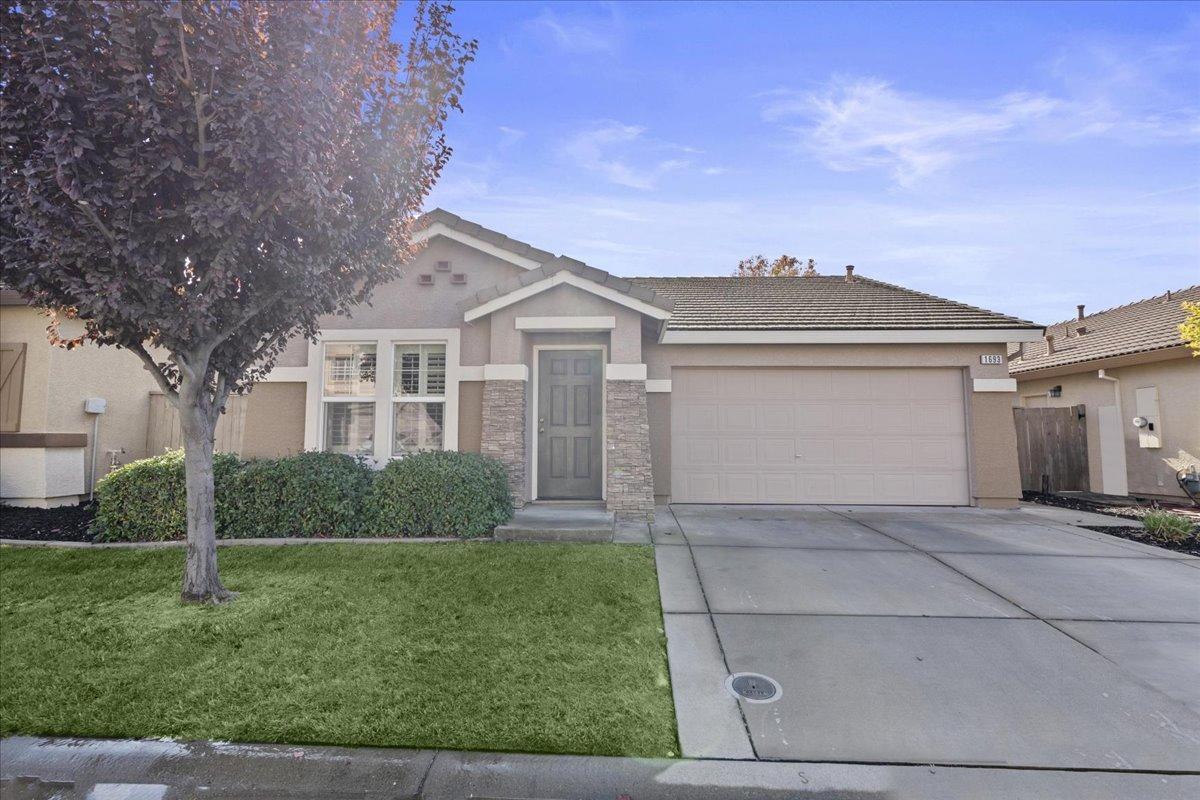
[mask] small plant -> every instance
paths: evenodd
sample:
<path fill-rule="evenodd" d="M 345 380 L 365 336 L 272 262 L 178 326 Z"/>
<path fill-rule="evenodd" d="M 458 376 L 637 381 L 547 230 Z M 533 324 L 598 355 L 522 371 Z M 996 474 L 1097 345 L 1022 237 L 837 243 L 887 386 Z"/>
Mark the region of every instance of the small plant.
<path fill-rule="evenodd" d="M 1155 509 L 1146 513 L 1141 520 L 1147 532 L 1156 537 L 1174 543 L 1182 543 L 1197 539 L 1197 528 L 1188 517 L 1159 509 Z"/>

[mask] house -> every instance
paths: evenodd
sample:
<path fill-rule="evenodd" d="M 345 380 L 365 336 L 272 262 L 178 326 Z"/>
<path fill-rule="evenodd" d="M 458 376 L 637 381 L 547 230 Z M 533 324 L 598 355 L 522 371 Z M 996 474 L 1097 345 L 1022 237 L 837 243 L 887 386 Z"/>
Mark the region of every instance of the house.
<path fill-rule="evenodd" d="M 1074 318 L 1049 326 L 1043 339 L 1013 346 L 1008 371 L 1019 382 L 1015 402 L 1018 408 L 1083 408 L 1086 434 L 1086 489 L 1105 494 L 1187 499 L 1177 484 L 1173 470 L 1161 460 L 1183 450 L 1200 455 L 1200 360 L 1194 359 L 1182 339 L 1179 327 L 1187 315 L 1181 306 L 1182 301 L 1200 302 L 1200 285 L 1088 315 L 1081 304 Z"/>
<path fill-rule="evenodd" d="M 424 448 L 481 451 L 504 462 L 517 501 L 600 500 L 622 515 L 649 515 L 658 502 L 912 504 L 1011 506 L 1021 497 L 1011 410 L 1016 385 L 1005 367 L 1006 343 L 1040 341 L 1043 330 L 1033 323 L 884 283 L 857 274 L 788 278 L 681 277 L 624 278 L 525 244 L 439 209 L 424 216 L 417 237 L 427 244 L 403 277 L 376 290 L 372 301 L 348 317 L 328 318 L 316 341 L 293 340 L 270 375 L 250 393 L 225 446 L 246 456 L 320 448 L 367 457 L 378 463 Z M 87 433 L 81 419 L 41 421 L 46 430 Z M 136 453 L 136 431 L 125 444 L 111 438 L 102 447 Z M 146 427 L 148 407 L 139 400 L 126 409 Z M 81 407 L 84 392 L 76 391 L 67 403 Z"/>

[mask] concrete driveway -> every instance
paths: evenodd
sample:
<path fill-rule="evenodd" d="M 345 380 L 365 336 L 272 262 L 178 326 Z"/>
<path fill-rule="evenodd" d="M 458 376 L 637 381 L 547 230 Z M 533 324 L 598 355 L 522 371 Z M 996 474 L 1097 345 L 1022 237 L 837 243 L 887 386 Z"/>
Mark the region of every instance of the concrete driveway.
<path fill-rule="evenodd" d="M 1115 520 L 1044 509 L 1001 511 L 970 509 L 678 505 L 660 509 L 653 527 L 682 753 L 694 757 L 890 764 L 975 765 L 1048 769 L 1200 772 L 1200 560 L 1074 526 Z M 728 675 L 741 672 L 764 673 L 783 689 L 773 703 L 738 701 L 724 687 Z"/>

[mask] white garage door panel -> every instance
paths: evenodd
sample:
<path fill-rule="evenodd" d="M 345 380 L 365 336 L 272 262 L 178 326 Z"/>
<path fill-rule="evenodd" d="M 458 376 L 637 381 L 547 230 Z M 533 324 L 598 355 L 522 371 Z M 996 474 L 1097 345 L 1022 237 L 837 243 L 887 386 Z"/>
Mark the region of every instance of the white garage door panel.
<path fill-rule="evenodd" d="M 962 371 L 952 369 L 693 369 L 673 370 L 672 415 L 672 497 L 676 502 L 758 503 L 966 504 L 969 500 Z"/>

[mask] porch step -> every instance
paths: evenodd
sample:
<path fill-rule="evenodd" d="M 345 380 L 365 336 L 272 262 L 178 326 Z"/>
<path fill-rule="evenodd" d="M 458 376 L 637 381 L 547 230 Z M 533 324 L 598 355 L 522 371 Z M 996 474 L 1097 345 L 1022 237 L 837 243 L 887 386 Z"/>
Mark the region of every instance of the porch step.
<path fill-rule="evenodd" d="M 611 542 L 614 534 L 615 516 L 599 503 L 546 503 L 534 503 L 517 510 L 509 523 L 495 529 L 494 535 L 497 540 L 506 541 L 584 542 Z"/>

